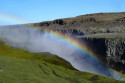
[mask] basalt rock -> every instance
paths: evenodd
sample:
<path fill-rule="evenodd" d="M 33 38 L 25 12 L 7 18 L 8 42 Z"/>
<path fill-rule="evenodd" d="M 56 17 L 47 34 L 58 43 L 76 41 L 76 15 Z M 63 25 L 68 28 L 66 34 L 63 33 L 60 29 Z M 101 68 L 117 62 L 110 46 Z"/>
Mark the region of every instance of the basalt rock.
<path fill-rule="evenodd" d="M 111 39 L 97 38 L 99 39 L 95 38 L 80 38 L 81 41 L 84 41 L 89 48 L 90 49 L 92 50 L 99 59 L 102 63 L 103 62 L 104 65 L 115 70 L 119 71 L 123 73 L 125 73 L 124 71 L 125 69 L 125 39 Z"/>

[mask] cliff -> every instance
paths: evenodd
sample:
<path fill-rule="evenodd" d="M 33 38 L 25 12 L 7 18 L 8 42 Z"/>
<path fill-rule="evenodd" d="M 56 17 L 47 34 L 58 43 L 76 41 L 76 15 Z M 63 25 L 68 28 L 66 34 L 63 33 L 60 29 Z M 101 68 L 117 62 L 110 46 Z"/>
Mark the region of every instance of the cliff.
<path fill-rule="evenodd" d="M 106 53 L 107 57 L 106 55 L 107 63 L 109 66 L 110 64 L 110 67 L 119 71 L 123 71 L 121 72 L 125 73 L 124 71 L 125 69 L 125 39 L 117 39 L 113 40 L 109 39 L 110 40 L 106 40 L 105 43 L 107 47 Z"/>
<path fill-rule="evenodd" d="M 104 64 L 110 68 L 114 69 L 123 73 L 125 73 L 124 71 L 125 69 L 125 39 L 120 39 L 116 38 L 118 39 L 114 39 L 98 38 L 79 38 L 80 40 L 85 42 L 88 47 L 93 51 L 100 60 L 100 61 L 104 62 L 102 63 Z"/>

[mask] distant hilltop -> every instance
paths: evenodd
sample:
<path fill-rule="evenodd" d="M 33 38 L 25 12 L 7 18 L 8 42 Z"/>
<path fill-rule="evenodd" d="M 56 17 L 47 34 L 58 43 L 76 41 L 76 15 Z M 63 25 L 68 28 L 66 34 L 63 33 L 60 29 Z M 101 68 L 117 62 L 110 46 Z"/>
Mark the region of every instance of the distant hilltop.
<path fill-rule="evenodd" d="M 60 31 L 58 32 L 67 33 L 74 34 L 74 33 L 78 35 L 78 36 L 81 35 L 99 34 L 102 33 L 124 33 L 125 31 L 125 12 L 121 12 L 119 13 L 102 13 L 88 14 L 75 17 L 71 18 L 57 19 L 52 21 L 48 21 L 37 23 L 25 24 L 27 25 L 31 25 L 41 30 L 45 30 L 43 29 L 49 30 Z"/>

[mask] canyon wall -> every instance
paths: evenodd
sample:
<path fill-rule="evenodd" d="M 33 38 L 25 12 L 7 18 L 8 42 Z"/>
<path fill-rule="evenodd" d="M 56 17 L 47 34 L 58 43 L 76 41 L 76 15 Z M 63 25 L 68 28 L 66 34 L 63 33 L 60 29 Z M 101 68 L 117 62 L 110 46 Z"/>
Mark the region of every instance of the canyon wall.
<path fill-rule="evenodd" d="M 93 51 L 100 60 L 100 61 L 104 63 L 104 65 L 108 66 L 110 68 L 114 69 L 118 71 L 122 71 L 122 73 L 125 73 L 124 71 L 125 69 L 125 39 L 112 39 L 96 38 L 80 38 L 81 41 L 84 41 L 89 48 L 90 49 Z"/>

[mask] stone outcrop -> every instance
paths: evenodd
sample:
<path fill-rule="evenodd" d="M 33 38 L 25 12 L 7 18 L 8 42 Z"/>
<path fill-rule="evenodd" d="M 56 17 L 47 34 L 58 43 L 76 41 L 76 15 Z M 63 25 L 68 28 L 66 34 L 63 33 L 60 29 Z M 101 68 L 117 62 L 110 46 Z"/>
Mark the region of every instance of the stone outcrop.
<path fill-rule="evenodd" d="M 94 38 L 80 38 L 80 40 L 85 42 L 88 47 L 94 52 L 101 62 L 102 62 L 107 66 L 110 68 L 114 69 L 118 71 L 122 71 L 120 72 L 125 73 L 124 71 L 125 69 L 125 39 L 108 39 L 98 38 L 100 39 Z"/>
<path fill-rule="evenodd" d="M 111 66 L 110 67 L 119 71 L 123 71 L 124 74 L 125 72 L 124 73 L 125 67 L 125 40 L 121 39 L 117 39 L 113 40 L 106 40 L 105 43 L 107 47 L 107 51 L 106 49 L 107 54 L 106 59 L 107 57 L 107 65 Z"/>

